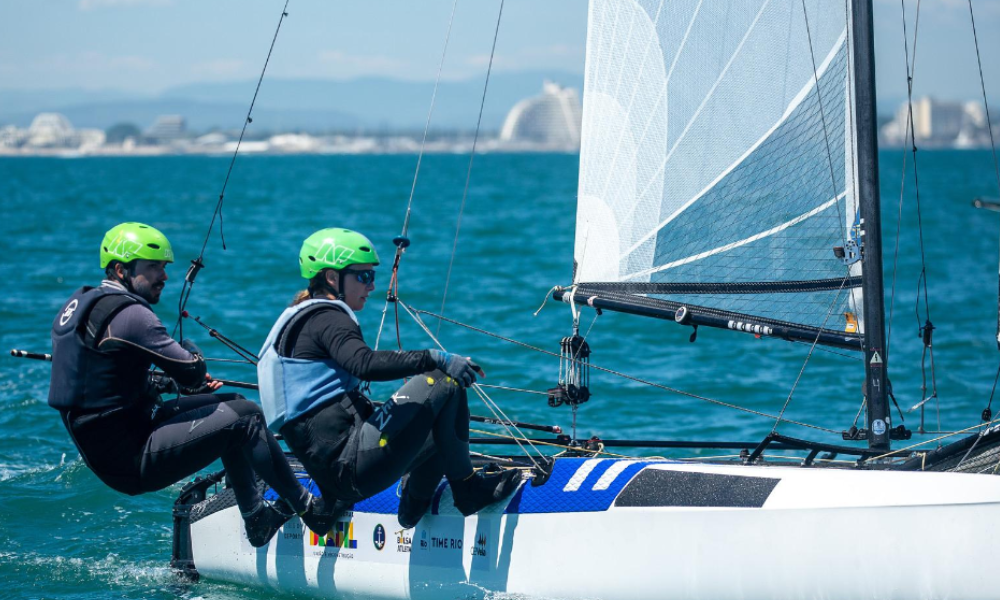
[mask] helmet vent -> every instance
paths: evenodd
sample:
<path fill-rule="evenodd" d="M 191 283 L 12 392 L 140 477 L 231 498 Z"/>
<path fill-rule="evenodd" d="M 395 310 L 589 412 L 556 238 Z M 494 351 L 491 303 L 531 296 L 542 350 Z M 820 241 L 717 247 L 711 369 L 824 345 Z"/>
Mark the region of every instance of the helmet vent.
<path fill-rule="evenodd" d="M 316 262 L 316 258 L 315 257 L 310 255 L 308 257 L 311 261 Z"/>
<path fill-rule="evenodd" d="M 366 246 L 360 246 L 359 249 L 363 252 L 371 252 L 371 248 Z"/>
<path fill-rule="evenodd" d="M 152 243 L 148 243 L 147 246 L 153 249 L 159 250 L 160 248 L 160 246 L 156 244 Z"/>

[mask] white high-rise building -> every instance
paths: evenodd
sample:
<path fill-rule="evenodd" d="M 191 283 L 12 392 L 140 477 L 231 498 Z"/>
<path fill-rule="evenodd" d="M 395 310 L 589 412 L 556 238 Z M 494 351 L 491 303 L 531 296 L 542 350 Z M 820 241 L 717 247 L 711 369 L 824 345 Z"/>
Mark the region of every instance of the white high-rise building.
<path fill-rule="evenodd" d="M 507 144 L 524 144 L 538 146 L 548 149 L 576 150 L 580 147 L 582 110 L 576 90 L 562 87 L 557 84 L 545 81 L 542 95 L 524 100 L 516 104 L 507 116 L 500 133 L 500 142 Z"/>
<path fill-rule="evenodd" d="M 918 145 L 922 144 L 934 147 L 947 147 L 952 146 L 971 147 L 989 144 L 987 122 L 985 111 L 979 102 L 960 102 L 938 101 L 928 97 L 913 100 L 912 107 L 912 123 L 913 135 Z M 895 119 L 881 128 L 881 138 L 884 143 L 890 145 L 909 145 L 908 125 L 909 107 L 906 103 L 898 109 Z"/>
<path fill-rule="evenodd" d="M 146 137 L 162 142 L 177 140 L 186 136 L 186 121 L 184 117 L 179 115 L 160 115 L 155 121 L 144 133 Z"/>

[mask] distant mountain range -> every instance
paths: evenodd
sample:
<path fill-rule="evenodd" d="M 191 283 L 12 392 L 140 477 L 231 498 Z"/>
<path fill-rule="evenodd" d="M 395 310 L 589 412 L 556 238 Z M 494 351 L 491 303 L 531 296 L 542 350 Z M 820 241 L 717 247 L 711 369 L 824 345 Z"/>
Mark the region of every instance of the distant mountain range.
<path fill-rule="evenodd" d="M 345 81 L 265 78 L 253 114 L 253 131 L 421 131 L 425 124 L 434 84 L 381 78 L 362 78 Z M 241 127 L 257 81 L 227 83 L 197 83 L 171 88 L 155 95 L 121 91 L 70 89 L 31 91 L 0 90 L 0 125 L 27 126 L 39 112 L 58 112 L 64 114 L 76 128 L 106 128 L 126 121 L 146 129 L 159 115 L 176 114 L 185 116 L 189 130 L 232 129 Z M 483 130 L 499 130 L 506 113 L 521 99 L 540 94 L 545 79 L 583 91 L 583 75 L 565 72 L 492 73 L 483 114 Z M 483 91 L 484 78 L 441 82 L 436 97 L 432 125 L 434 129 L 470 131 L 475 128 Z"/>

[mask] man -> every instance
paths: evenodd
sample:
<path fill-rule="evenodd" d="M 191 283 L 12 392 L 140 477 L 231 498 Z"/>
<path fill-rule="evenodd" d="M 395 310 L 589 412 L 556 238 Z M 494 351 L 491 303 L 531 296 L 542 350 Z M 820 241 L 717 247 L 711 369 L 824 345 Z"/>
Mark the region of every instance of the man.
<path fill-rule="evenodd" d="M 221 457 L 243 517 L 248 540 L 256 547 L 265 545 L 290 515 L 266 503 L 256 487 L 256 471 L 312 529 L 325 534 L 333 523 L 321 514 L 291 470 L 279 445 L 267 429 L 259 407 L 237 394 L 214 394 L 222 384 L 211 380 L 199 349 L 187 340 L 181 345 L 171 338 L 153 311 L 167 280 L 166 265 L 173 262 L 172 246 L 160 231 L 142 223 L 123 223 L 109 230 L 101 243 L 100 264 L 107 276 L 100 286 L 79 288 L 55 317 L 52 330 L 53 360 L 49 404 L 60 411 L 65 426 L 88 467 L 110 488 L 131 495 L 159 490 L 193 474 Z M 148 371 L 153 363 L 187 396 L 163 403 Z"/>

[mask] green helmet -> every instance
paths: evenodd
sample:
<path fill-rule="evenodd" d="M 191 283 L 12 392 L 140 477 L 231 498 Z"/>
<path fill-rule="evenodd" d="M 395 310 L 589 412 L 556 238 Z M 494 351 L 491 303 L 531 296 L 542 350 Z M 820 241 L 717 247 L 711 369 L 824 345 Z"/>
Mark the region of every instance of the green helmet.
<path fill-rule="evenodd" d="M 174 262 L 174 257 L 171 245 L 165 235 L 151 226 L 140 223 L 132 222 L 117 225 L 106 233 L 101 244 L 100 261 L 101 268 L 106 268 L 113 259 L 126 263 L 140 259 L 158 261 Z"/>
<path fill-rule="evenodd" d="M 328 268 L 340 270 L 355 264 L 379 264 L 379 259 L 373 245 L 368 238 L 358 232 L 341 228 L 326 228 L 313 233 L 302 244 L 299 259 L 302 278 L 311 279 L 323 269 Z"/>

